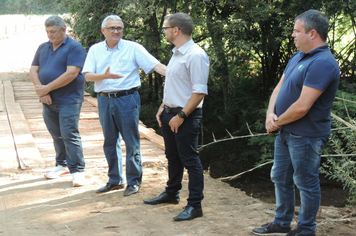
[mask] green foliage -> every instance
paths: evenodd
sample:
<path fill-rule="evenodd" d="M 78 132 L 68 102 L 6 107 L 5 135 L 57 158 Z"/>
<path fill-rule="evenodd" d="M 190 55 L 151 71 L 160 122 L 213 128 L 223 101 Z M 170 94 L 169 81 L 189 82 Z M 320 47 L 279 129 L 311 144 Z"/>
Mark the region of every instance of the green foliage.
<path fill-rule="evenodd" d="M 320 172 L 323 173 L 330 178 L 342 182 L 344 189 L 348 189 L 349 193 L 348 203 L 351 205 L 356 206 L 356 174 L 355 167 L 356 162 L 355 156 L 348 156 L 348 154 L 352 154 L 356 155 L 356 131 L 349 129 L 340 129 L 338 132 L 331 135 L 330 139 L 330 143 L 334 153 L 341 155 L 338 157 L 327 157 L 327 162 L 323 163 L 321 169 L 320 167 Z M 334 123 L 340 128 L 340 123 Z"/>
<path fill-rule="evenodd" d="M 38 0 L 0 0 L 0 14 L 39 14 L 60 13 L 64 12 L 67 10 L 65 8 L 61 8 L 61 10 L 58 9 L 56 4 L 52 1 Z"/>

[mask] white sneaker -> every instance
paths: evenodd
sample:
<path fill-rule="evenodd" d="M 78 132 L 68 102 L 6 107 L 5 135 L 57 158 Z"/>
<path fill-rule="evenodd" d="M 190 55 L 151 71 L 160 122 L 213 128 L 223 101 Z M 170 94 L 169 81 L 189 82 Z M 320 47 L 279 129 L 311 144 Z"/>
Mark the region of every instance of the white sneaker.
<path fill-rule="evenodd" d="M 65 166 L 59 165 L 55 167 L 55 169 L 45 174 L 44 177 L 48 179 L 54 179 L 69 173 L 69 171 L 67 167 Z"/>
<path fill-rule="evenodd" d="M 72 184 L 73 182 L 73 187 L 79 187 L 84 185 L 85 183 L 85 176 L 84 172 L 76 172 L 72 174 L 72 179 L 73 177 Z"/>

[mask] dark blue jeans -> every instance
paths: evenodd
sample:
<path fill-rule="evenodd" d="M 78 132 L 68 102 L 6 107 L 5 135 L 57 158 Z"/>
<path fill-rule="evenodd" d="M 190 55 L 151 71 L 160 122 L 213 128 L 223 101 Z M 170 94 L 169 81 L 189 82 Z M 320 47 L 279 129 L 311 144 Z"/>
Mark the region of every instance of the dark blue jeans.
<path fill-rule="evenodd" d="M 51 105 L 43 104 L 43 118 L 48 130 L 51 135 L 53 139 L 54 146 L 56 153 L 56 165 L 68 166 L 70 173 L 83 172 L 85 167 L 85 163 L 84 159 L 81 139 L 79 131 L 79 120 L 82 103 L 78 103 L 76 104 L 63 104 Z"/>
<path fill-rule="evenodd" d="M 109 179 L 108 183 L 115 184 L 124 184 L 125 180 L 123 176 L 122 153 L 120 144 L 122 135 L 126 148 L 126 177 L 128 185 L 141 185 L 142 181 L 142 168 L 141 159 L 140 136 L 138 128 L 139 123 L 140 99 L 138 92 L 136 91 L 135 93 L 115 98 L 111 98 L 98 95 L 98 103 L 99 117 L 104 136 L 104 152 L 108 163 L 109 169 L 108 173 Z"/>
<path fill-rule="evenodd" d="M 204 198 L 203 194 L 204 182 L 203 170 L 197 149 L 198 145 L 198 140 L 202 116 L 202 109 L 197 109 L 189 115 L 178 129 L 178 133 L 172 132 L 168 122 L 177 114 L 163 112 L 161 117 L 162 129 L 165 145 L 165 152 L 168 163 L 168 171 L 169 179 L 167 182 L 166 193 L 171 196 L 179 196 L 180 189 L 182 188 L 182 181 L 184 168 L 188 170 L 189 180 L 188 188 L 189 190 L 188 205 L 197 208 L 201 208 L 201 202 Z"/>
<path fill-rule="evenodd" d="M 276 213 L 274 222 L 283 227 L 289 227 L 294 216 L 295 204 L 295 185 L 300 191 L 300 195 L 301 203 L 298 215 L 298 226 L 303 229 L 302 234 L 308 234 L 313 233 L 316 227 L 316 218 L 320 203 L 321 195 L 320 190 L 319 177 L 320 157 L 322 149 L 329 136 L 312 138 L 308 137 L 298 136 L 288 132 L 281 130 L 275 141 L 274 164 L 271 171 L 271 178 L 275 185 L 276 205 Z"/>

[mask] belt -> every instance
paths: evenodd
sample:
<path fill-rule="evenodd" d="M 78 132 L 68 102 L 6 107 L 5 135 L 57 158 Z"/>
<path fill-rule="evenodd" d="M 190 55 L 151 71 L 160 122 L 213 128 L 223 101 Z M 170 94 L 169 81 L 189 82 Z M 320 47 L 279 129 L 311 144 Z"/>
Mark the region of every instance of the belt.
<path fill-rule="evenodd" d="M 100 92 L 99 95 L 111 98 L 115 98 L 127 95 L 132 94 L 139 89 L 137 88 L 139 87 L 134 87 L 136 88 L 133 88 L 129 90 L 123 90 L 121 91 L 108 93 Z"/>
<path fill-rule="evenodd" d="M 165 105 L 164 106 L 164 110 L 168 113 L 172 113 L 176 114 L 180 112 L 183 108 L 179 107 L 172 108 Z"/>

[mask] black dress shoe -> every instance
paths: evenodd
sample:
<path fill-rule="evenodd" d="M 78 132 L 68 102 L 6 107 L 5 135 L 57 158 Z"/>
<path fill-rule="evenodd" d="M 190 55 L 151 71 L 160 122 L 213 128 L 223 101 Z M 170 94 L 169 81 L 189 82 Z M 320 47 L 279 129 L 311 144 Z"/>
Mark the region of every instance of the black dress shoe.
<path fill-rule="evenodd" d="M 202 217 L 203 215 L 202 209 L 196 209 L 191 206 L 186 206 L 182 212 L 175 217 L 172 218 L 176 221 L 178 221 L 191 220 L 198 217 Z"/>
<path fill-rule="evenodd" d="M 102 193 L 114 190 L 122 189 L 126 186 L 123 184 L 120 185 L 107 183 L 106 186 L 105 186 L 101 188 L 96 190 L 96 193 Z"/>
<path fill-rule="evenodd" d="M 144 203 L 154 205 L 163 203 L 178 204 L 180 200 L 180 198 L 178 197 L 173 197 L 169 196 L 166 192 L 162 192 L 158 197 L 150 199 L 143 199 Z"/>
<path fill-rule="evenodd" d="M 138 192 L 140 188 L 140 186 L 138 185 L 127 185 L 126 190 L 124 192 L 124 196 L 129 196 Z"/>

